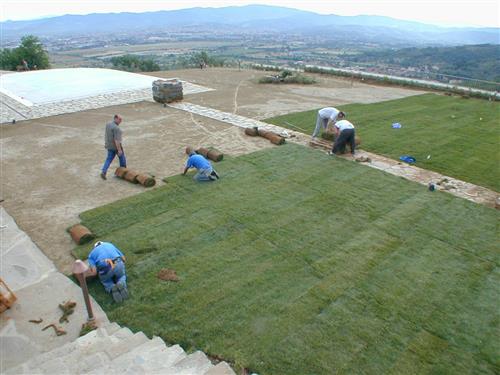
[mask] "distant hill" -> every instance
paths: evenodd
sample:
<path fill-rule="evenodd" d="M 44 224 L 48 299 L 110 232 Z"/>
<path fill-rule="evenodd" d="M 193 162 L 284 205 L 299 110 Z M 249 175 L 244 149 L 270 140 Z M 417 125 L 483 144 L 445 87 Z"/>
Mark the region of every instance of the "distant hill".
<path fill-rule="evenodd" d="M 367 52 L 354 56 L 345 56 L 346 60 L 354 63 L 359 62 L 371 65 L 378 64 L 387 64 L 406 68 L 413 67 L 417 68 L 428 67 L 433 72 L 437 74 L 454 75 L 471 78 L 500 82 L 500 65 L 498 61 L 500 54 L 500 45 L 469 45 L 465 46 L 443 47 L 411 48 L 374 51 Z"/>
<path fill-rule="evenodd" d="M 251 32 L 267 32 L 316 34 L 339 41 L 374 41 L 381 43 L 416 45 L 432 45 L 491 44 L 500 44 L 500 28 L 445 28 L 416 22 L 404 21 L 382 16 L 354 16 L 322 15 L 310 12 L 288 8 L 260 5 L 249 5 L 240 7 L 208 8 L 194 8 L 178 10 L 140 13 L 117 13 L 78 15 L 70 15 L 26 21 L 8 21 L 0 23 L 3 38 L 13 39 L 28 34 L 35 34 L 41 37 L 68 36 L 95 34 L 132 33 L 139 31 L 160 31 L 177 30 L 185 28 L 216 29 Z"/>

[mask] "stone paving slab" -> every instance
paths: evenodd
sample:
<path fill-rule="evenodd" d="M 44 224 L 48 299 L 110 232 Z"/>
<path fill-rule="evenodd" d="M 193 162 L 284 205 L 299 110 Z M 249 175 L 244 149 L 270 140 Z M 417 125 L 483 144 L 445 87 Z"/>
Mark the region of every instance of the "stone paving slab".
<path fill-rule="evenodd" d="M 397 161 L 383 156 L 360 150 L 359 150 L 356 157 L 364 156 L 370 158 L 372 162 L 364 163 L 365 165 L 427 186 L 431 182 L 435 184 L 442 181 L 441 185 L 436 185 L 437 190 L 444 190 L 458 197 L 491 207 L 496 207 L 497 202 L 500 198 L 500 194 L 492 190 L 431 171 Z M 234 125 L 243 128 L 252 127 L 256 127 L 275 132 L 279 134 L 285 132 L 292 136 L 286 140 L 294 143 L 307 146 L 318 147 L 327 150 L 331 150 L 332 146 L 332 142 L 318 141 L 311 143 L 311 137 L 301 133 L 263 122 L 242 116 L 220 111 L 186 102 L 170 103 L 170 107 L 207 117 Z M 349 156 L 341 156 L 343 157 L 354 160 Z"/>
<path fill-rule="evenodd" d="M 56 271 L 55 265 L 40 251 L 36 245 L 25 232 L 21 231 L 11 216 L 0 206 L 0 255 L 1 259 L 0 274 L 2 278 L 13 291 L 17 291 L 31 285 L 39 282 L 45 278 L 51 273 Z"/>
<path fill-rule="evenodd" d="M 152 88 L 124 91 L 99 95 L 72 100 L 41 104 L 39 105 L 27 106 L 0 92 L 0 123 L 10 123 L 14 120 L 18 121 L 34 119 L 75 112 L 106 107 L 110 106 L 127 104 L 144 101 L 153 101 L 152 92 Z M 191 83 L 186 81 L 182 81 L 183 87 L 183 95 L 189 95 L 209 91 L 213 91 L 213 89 Z"/>
<path fill-rule="evenodd" d="M 57 271 L 54 264 L 45 256 L 24 232 L 20 230 L 13 219 L 1 206 L 0 209 L 0 276 L 16 294 L 17 300 L 12 307 L 0 315 L 0 374 L 6 369 L 26 361 L 36 354 L 48 351 L 74 340 L 78 337 L 82 324 L 86 322 L 87 315 L 82 293 L 80 288 L 67 277 Z M 59 319 L 62 313 L 58 306 L 61 302 L 71 300 L 77 303 L 74 313 L 69 316 L 69 323 L 59 323 Z M 104 312 L 95 301 L 91 299 L 95 316 L 98 324 L 104 324 L 109 322 Z M 56 336 L 52 327 L 42 332 L 42 328 L 51 323 L 55 324 L 65 330 L 67 334 L 60 336 Z M 32 319 L 36 320 L 42 318 L 43 322 L 38 325 L 28 321 Z"/>

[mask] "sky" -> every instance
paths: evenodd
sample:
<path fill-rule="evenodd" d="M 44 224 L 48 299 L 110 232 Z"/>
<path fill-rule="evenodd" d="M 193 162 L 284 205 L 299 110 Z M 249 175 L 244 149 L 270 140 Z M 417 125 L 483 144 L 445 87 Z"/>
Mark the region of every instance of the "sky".
<path fill-rule="evenodd" d="M 79 14 L 121 12 L 140 12 L 181 9 L 195 7 L 212 7 L 239 6 L 251 4 L 260 4 L 280 6 L 306 10 L 322 14 L 333 14 L 346 16 L 359 15 L 378 15 L 445 26 L 500 27 L 500 0 L 307 0 L 271 0 L 259 1 L 231 0 L 140 0 L 136 1 L 128 0 L 2 0 L 0 4 L 0 21 L 33 19 L 68 14 Z"/>

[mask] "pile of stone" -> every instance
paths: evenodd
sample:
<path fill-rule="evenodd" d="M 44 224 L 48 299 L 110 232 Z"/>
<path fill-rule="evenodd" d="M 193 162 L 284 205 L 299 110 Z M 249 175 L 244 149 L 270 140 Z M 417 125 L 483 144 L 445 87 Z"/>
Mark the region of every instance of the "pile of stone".
<path fill-rule="evenodd" d="M 169 80 L 155 80 L 152 85 L 153 98 L 156 102 L 163 103 L 169 103 L 174 101 L 183 100 L 183 91 L 182 82 L 176 79 L 171 79 Z"/>

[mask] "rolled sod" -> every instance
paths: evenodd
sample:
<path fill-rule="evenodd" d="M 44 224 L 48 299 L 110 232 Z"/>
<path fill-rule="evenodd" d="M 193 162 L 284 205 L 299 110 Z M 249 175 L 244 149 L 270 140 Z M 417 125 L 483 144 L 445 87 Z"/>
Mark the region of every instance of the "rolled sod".
<path fill-rule="evenodd" d="M 143 174 L 139 174 L 136 178 L 137 182 L 142 185 L 146 187 L 151 187 L 155 185 L 156 184 L 156 180 L 153 178 L 149 176 Z"/>
<path fill-rule="evenodd" d="M 69 232 L 74 242 L 80 245 L 88 242 L 95 238 L 95 236 L 89 229 L 84 226 L 80 224 L 76 224 L 69 229 Z"/>
<path fill-rule="evenodd" d="M 122 178 L 124 178 L 125 175 L 128 171 L 128 169 L 124 167 L 118 167 L 115 171 L 115 176 Z"/>
<path fill-rule="evenodd" d="M 201 155 L 208 159 L 209 159 L 215 162 L 219 162 L 219 161 L 223 160 L 223 153 L 219 152 L 218 150 L 212 149 L 203 148 L 199 148 L 196 152 L 196 153 Z"/>
<path fill-rule="evenodd" d="M 258 129 L 259 128 L 255 127 L 254 127 L 245 128 L 245 134 L 249 136 L 258 136 L 259 134 Z"/>
<path fill-rule="evenodd" d="M 205 157 L 206 158 L 207 158 L 209 150 L 206 148 L 201 147 L 201 148 L 198 149 L 197 148 L 196 153 L 201 155 Z"/>
<path fill-rule="evenodd" d="M 218 162 L 223 160 L 223 153 L 219 152 L 218 150 L 212 149 L 210 149 L 207 155 L 209 159 L 215 162 Z"/>
<path fill-rule="evenodd" d="M 262 137 L 267 139 L 272 143 L 277 145 L 281 145 L 285 143 L 285 138 L 277 134 L 270 131 L 262 130 L 258 129 L 258 134 Z"/>
<path fill-rule="evenodd" d="M 128 170 L 126 174 L 125 174 L 123 178 L 128 181 L 132 183 L 138 183 L 137 178 L 137 177 L 139 174 L 140 173 L 132 170 Z"/>

